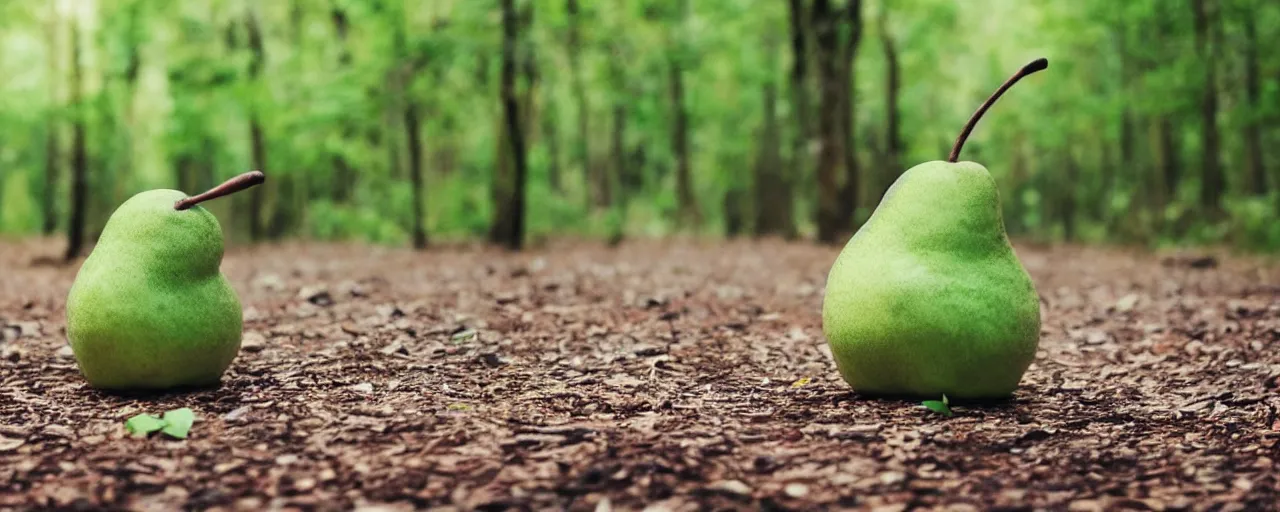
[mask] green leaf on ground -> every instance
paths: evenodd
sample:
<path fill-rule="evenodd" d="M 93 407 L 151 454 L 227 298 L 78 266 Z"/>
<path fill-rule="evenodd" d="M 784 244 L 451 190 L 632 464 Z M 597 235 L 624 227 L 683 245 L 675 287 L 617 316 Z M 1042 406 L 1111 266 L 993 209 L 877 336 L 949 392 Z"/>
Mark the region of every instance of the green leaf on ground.
<path fill-rule="evenodd" d="M 194 412 L 189 408 L 181 408 L 168 411 L 164 414 L 163 420 L 165 425 L 162 431 L 165 434 L 178 439 L 186 439 L 190 430 L 195 420 Z"/>
<path fill-rule="evenodd" d="M 129 418 L 125 423 L 126 430 L 135 437 L 142 437 L 153 432 L 163 429 L 166 425 L 165 421 L 150 414 L 142 413 Z"/>
<path fill-rule="evenodd" d="M 923 401 L 922 404 L 925 408 L 948 417 L 952 417 L 953 414 L 949 407 L 949 404 L 944 394 L 944 400 L 940 401 L 936 400 L 931 400 Z"/>
<path fill-rule="evenodd" d="M 451 341 L 455 343 L 460 343 L 472 340 L 478 336 L 478 332 L 475 330 L 470 328 L 466 328 L 451 335 Z"/>

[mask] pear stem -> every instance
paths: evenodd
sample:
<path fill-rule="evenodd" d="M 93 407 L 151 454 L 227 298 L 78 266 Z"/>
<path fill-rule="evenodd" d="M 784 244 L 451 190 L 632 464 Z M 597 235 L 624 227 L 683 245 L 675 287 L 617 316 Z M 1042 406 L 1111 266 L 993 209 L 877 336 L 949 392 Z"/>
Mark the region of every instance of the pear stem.
<path fill-rule="evenodd" d="M 979 108 L 971 117 L 965 125 L 961 133 L 957 139 L 947 160 L 953 163 L 958 161 L 959 155 L 964 144 L 979 120 L 1001 95 L 1017 82 L 1024 77 L 1047 68 L 1049 63 L 1046 58 L 1039 58 L 1022 67 L 999 87 Z"/>
<path fill-rule="evenodd" d="M 260 171 L 255 170 L 238 175 L 211 189 L 198 195 L 179 200 L 174 204 L 174 209 L 179 211 L 188 209 L 202 202 L 217 198 L 247 189 L 265 182 L 265 175 Z"/>

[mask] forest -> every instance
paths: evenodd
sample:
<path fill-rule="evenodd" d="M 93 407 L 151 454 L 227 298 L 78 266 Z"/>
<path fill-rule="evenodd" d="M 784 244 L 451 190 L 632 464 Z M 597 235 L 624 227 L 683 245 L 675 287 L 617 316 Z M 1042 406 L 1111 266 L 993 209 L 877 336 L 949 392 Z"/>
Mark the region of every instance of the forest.
<path fill-rule="evenodd" d="M 1280 249 L 1280 63 L 1280 4 L 1263 0 L 981 0 L 433 0 L 426 3 L 396 0 L 54 0 L 0 4 L 0 235 L 66 236 L 68 259 L 84 254 L 117 204 L 143 189 L 172 188 L 194 193 L 251 168 L 269 176 L 265 186 L 213 207 L 233 240 L 244 243 L 299 238 L 424 247 L 434 243 L 484 239 L 513 248 L 555 237 L 778 236 L 841 244 L 869 215 L 890 183 L 911 165 L 944 158 L 966 118 L 1006 75 L 1034 57 L 1048 57 L 1051 68 L 1013 91 L 979 125 L 963 157 L 987 166 L 998 181 L 1009 234 L 1027 240 L 1144 245 L 1218 244 L 1256 250 Z"/>
<path fill-rule="evenodd" d="M 635 511 L 770 510 L 1280 511 L 1280 66 L 1280 0 L 0 0 L 0 510 Z"/>

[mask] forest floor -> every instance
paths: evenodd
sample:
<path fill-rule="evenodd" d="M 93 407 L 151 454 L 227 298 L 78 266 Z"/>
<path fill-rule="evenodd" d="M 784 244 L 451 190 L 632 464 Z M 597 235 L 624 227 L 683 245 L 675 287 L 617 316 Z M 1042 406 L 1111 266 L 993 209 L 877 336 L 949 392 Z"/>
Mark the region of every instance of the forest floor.
<path fill-rule="evenodd" d="M 955 404 L 950 418 L 928 411 L 919 402 L 860 398 L 838 376 L 821 332 L 822 283 L 838 249 L 780 242 L 635 242 L 615 249 L 574 243 L 515 255 L 487 249 L 442 249 L 429 252 L 305 244 L 234 249 L 222 265 L 246 305 L 244 348 L 218 389 L 153 396 L 120 396 L 93 391 L 79 375 L 64 335 L 63 302 L 76 268 L 31 263 L 37 256 L 59 254 L 56 242 L 0 242 L 0 509 L 71 508 L 298 510 L 520 509 L 623 510 L 766 509 L 1276 510 L 1280 494 L 1280 265 L 1264 259 L 1232 256 L 1173 257 L 1114 249 L 1019 246 L 1019 252 L 1043 296 L 1044 319 L 1040 351 L 1013 400 L 990 404 Z M 133 414 L 191 407 L 198 418 L 187 440 L 127 437 L 123 424 Z"/>

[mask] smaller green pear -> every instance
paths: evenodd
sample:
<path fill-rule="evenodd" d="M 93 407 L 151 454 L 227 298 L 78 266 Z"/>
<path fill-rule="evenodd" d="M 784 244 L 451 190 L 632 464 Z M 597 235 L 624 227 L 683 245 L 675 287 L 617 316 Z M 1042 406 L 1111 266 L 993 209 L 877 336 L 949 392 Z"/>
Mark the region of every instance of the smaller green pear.
<path fill-rule="evenodd" d="M 66 308 L 67 335 L 80 371 L 92 387 L 110 390 L 155 390 L 216 385 L 239 351 L 242 332 L 242 303 L 220 269 L 224 251 L 223 235 L 218 220 L 198 203 L 261 184 L 266 178 L 260 171 L 253 171 L 236 177 L 194 198 L 175 190 L 151 190 L 135 194 L 113 212 L 92 252 L 81 266 L 68 296 Z"/>
<path fill-rule="evenodd" d="M 987 169 L 978 163 L 957 161 L 962 146 L 981 116 L 1006 90 L 1023 77 L 1047 67 L 1046 59 L 1037 59 L 1010 78 L 980 107 L 963 129 L 946 161 L 925 162 L 906 171 L 894 182 L 866 224 L 849 240 L 829 272 L 823 304 L 823 330 L 843 379 L 862 394 L 968 398 L 1003 398 L 1012 394 L 1036 354 L 1040 327 L 1039 296 L 1006 235 L 996 183 Z"/>

